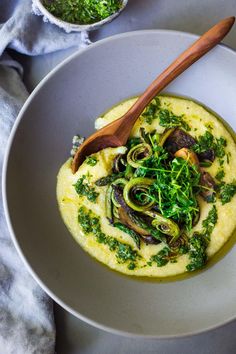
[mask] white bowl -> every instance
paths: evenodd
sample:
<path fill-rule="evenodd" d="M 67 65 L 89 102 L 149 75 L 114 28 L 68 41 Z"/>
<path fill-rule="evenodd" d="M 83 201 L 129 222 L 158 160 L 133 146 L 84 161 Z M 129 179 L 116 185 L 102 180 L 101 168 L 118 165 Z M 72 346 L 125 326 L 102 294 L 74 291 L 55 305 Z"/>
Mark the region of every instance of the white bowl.
<path fill-rule="evenodd" d="M 94 131 L 94 119 L 107 109 L 123 99 L 141 93 L 148 85 L 172 60 L 195 40 L 197 36 L 180 32 L 155 30 L 134 32 L 118 35 L 101 41 L 71 56 L 48 75 L 33 92 L 20 112 L 10 138 L 3 171 L 3 192 L 7 221 L 16 247 L 35 278 L 50 296 L 62 306 L 76 316 L 97 327 L 117 333 L 129 335 L 149 337 L 171 337 L 197 333 L 213 328 L 234 319 L 236 315 L 236 247 L 232 248 L 227 255 L 212 267 L 186 280 L 167 283 L 160 283 L 153 281 L 142 281 L 116 273 L 98 263 L 83 251 L 72 238 L 61 220 L 56 201 L 56 178 L 60 165 L 67 159 L 70 149 L 72 136 L 77 133 L 87 136 Z M 214 110 L 236 129 L 236 53 L 225 46 L 218 46 L 172 83 L 165 91 L 194 98 Z"/>

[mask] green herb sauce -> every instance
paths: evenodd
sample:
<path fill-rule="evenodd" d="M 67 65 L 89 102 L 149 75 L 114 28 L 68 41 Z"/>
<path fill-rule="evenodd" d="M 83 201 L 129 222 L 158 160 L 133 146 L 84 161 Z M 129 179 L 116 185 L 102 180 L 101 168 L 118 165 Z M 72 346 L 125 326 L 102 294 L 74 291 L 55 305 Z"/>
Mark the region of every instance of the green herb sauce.
<path fill-rule="evenodd" d="M 229 184 L 222 182 L 222 183 L 219 187 L 219 197 L 223 205 L 227 203 L 229 203 L 236 193 L 236 182 L 231 183 Z"/>
<path fill-rule="evenodd" d="M 180 116 L 174 114 L 171 110 L 164 108 L 161 107 L 160 101 L 158 97 L 157 97 L 152 100 L 152 101 L 147 107 L 143 113 L 142 114 L 142 115 L 147 123 L 150 124 L 152 123 L 154 119 L 159 119 L 159 122 L 161 126 L 168 128 L 178 127 L 182 127 L 186 130 L 189 131 L 190 129 L 189 125 L 185 122 L 182 115 Z"/>
<path fill-rule="evenodd" d="M 84 196 L 91 202 L 95 203 L 99 193 L 95 191 L 95 188 L 90 186 L 89 184 L 85 182 L 86 176 L 83 176 L 79 178 L 74 186 L 76 191 L 78 195 L 83 196 Z"/>
<path fill-rule="evenodd" d="M 204 267 L 207 261 L 207 257 L 206 250 L 208 245 L 210 241 L 210 237 L 217 222 L 218 218 L 217 210 L 214 204 L 209 212 L 207 217 L 202 223 L 203 229 L 201 233 L 196 232 L 190 239 L 189 244 L 190 249 L 189 254 L 190 263 L 187 265 L 186 269 L 191 272 L 200 269 Z"/>
<path fill-rule="evenodd" d="M 152 265 L 152 262 L 155 262 L 158 267 L 161 267 L 166 265 L 169 261 L 170 248 L 166 246 L 167 247 L 165 247 L 155 255 L 154 255 L 150 258 L 150 262 L 149 265 Z"/>
<path fill-rule="evenodd" d="M 97 242 L 108 246 L 109 250 L 116 252 L 116 256 L 118 263 L 127 263 L 127 268 L 131 270 L 135 269 L 136 265 L 136 261 L 140 256 L 137 251 L 133 249 L 130 245 L 123 243 L 117 240 L 113 237 L 103 233 L 101 227 L 100 218 L 94 214 L 91 210 L 87 209 L 84 207 L 80 207 L 78 211 L 78 221 L 82 229 L 85 234 L 93 234 L 95 237 Z"/>
<path fill-rule="evenodd" d="M 121 0 L 56 0 L 52 1 L 48 0 L 44 0 L 43 3 L 46 9 L 50 12 L 56 17 L 61 19 L 67 22 L 77 24 L 91 24 L 102 20 L 110 16 L 116 12 L 121 8 L 122 4 Z"/>
<path fill-rule="evenodd" d="M 223 181 L 221 180 L 225 177 L 225 173 L 223 169 L 221 168 L 220 168 L 217 173 L 215 177 L 218 181 Z"/>

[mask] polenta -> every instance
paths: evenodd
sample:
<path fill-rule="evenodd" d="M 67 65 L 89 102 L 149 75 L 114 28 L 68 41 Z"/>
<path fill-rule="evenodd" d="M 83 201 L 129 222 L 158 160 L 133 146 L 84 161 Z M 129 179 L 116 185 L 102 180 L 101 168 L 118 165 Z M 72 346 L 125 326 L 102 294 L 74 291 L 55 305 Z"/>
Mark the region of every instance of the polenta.
<path fill-rule="evenodd" d="M 64 222 L 72 235 L 82 248 L 92 256 L 114 270 L 130 275 L 162 278 L 202 269 L 207 263 L 223 246 L 231 236 L 236 226 L 236 189 L 235 176 L 236 146 L 231 134 L 217 117 L 199 104 L 187 99 L 167 96 L 158 96 L 149 105 L 136 122 L 126 146 L 104 149 L 88 157 L 74 175 L 71 170 L 72 157 L 68 159 L 60 169 L 57 182 L 57 196 L 59 208 Z M 137 98 L 133 98 L 119 104 L 97 119 L 95 123 L 96 130 L 123 115 L 133 104 Z"/>

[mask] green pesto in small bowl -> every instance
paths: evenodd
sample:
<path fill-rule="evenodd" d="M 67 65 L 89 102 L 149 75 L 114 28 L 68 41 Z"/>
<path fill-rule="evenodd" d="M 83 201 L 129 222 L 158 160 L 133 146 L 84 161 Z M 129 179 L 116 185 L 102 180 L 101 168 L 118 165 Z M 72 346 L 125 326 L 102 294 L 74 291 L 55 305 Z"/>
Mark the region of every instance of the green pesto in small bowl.
<path fill-rule="evenodd" d="M 59 0 L 43 0 L 43 4 L 48 11 L 53 15 L 58 18 L 66 22 L 83 25 L 88 24 L 92 24 L 103 20 L 109 17 L 114 14 L 122 8 L 122 0 Z"/>

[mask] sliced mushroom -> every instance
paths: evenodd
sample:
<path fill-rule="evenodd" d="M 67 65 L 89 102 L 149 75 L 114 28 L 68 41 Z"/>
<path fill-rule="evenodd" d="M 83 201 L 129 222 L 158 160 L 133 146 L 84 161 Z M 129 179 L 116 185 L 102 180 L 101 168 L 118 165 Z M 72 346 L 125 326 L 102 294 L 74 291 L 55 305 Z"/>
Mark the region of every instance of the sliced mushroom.
<path fill-rule="evenodd" d="M 215 153 L 213 149 L 209 149 L 209 150 L 203 152 L 199 154 L 198 155 L 200 161 L 203 162 L 201 161 L 208 162 L 208 161 L 213 162 L 215 159 Z"/>
<path fill-rule="evenodd" d="M 205 171 L 201 168 L 200 170 L 201 172 L 200 185 L 203 187 L 201 192 L 200 194 L 203 198 L 205 200 L 208 202 L 210 202 L 214 201 L 215 197 L 215 192 L 216 194 L 215 188 L 216 190 L 216 184 L 213 178 L 209 173 Z"/>
<path fill-rule="evenodd" d="M 166 149 L 172 154 L 173 154 L 177 151 L 185 147 L 186 148 L 191 148 L 195 143 L 196 145 L 196 141 L 192 136 L 181 129 L 178 128 L 173 131 L 173 132 L 166 140 L 164 146 L 165 144 Z"/>
<path fill-rule="evenodd" d="M 157 239 L 150 234 L 150 230 L 147 230 L 137 223 L 137 216 L 134 215 L 134 213 L 130 213 L 126 211 L 128 210 L 123 210 L 125 209 L 121 207 L 119 208 L 118 209 L 118 217 L 121 222 L 128 227 L 133 230 L 141 236 L 143 240 L 146 244 L 159 244 L 161 241 Z"/>

